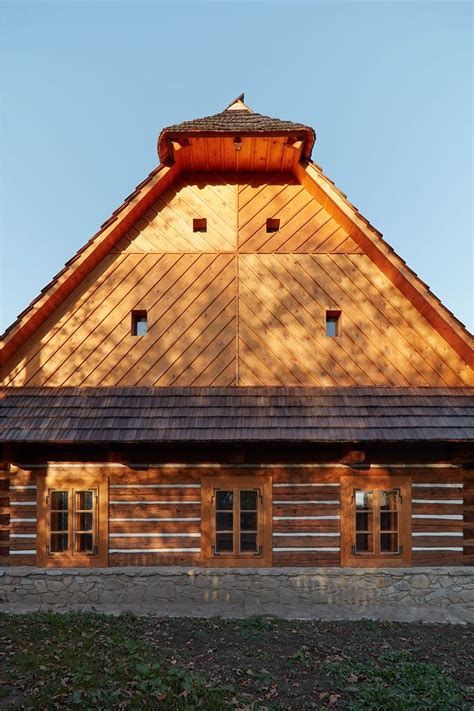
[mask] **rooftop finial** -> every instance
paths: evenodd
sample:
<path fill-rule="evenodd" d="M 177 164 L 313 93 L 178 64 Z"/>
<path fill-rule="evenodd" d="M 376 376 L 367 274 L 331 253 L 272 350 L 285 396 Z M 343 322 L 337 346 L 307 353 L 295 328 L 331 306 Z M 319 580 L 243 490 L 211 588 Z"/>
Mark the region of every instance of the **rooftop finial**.
<path fill-rule="evenodd" d="M 227 106 L 225 110 L 230 111 L 238 110 L 242 111 L 253 112 L 244 102 L 244 92 L 243 92 Z"/>

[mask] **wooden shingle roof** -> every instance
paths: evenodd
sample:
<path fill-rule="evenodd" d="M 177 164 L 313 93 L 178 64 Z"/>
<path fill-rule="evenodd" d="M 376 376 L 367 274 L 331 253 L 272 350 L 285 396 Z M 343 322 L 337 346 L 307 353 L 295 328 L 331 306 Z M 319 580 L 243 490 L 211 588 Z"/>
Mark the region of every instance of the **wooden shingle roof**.
<path fill-rule="evenodd" d="M 158 139 L 158 153 L 162 163 L 166 162 L 169 152 L 169 140 L 178 139 L 185 136 L 211 136 L 215 135 L 234 136 L 244 136 L 261 134 L 267 136 L 297 135 L 304 141 L 303 156 L 309 158 L 317 136 L 313 128 L 303 124 L 271 117 L 254 112 L 243 103 L 243 94 L 223 111 L 212 115 L 176 124 L 166 127 L 162 130 Z"/>
<path fill-rule="evenodd" d="M 0 389 L 0 442 L 78 443 L 215 442 L 427 442 L 470 441 L 474 440 L 474 388 L 404 388 L 386 387 L 322 388 L 271 387 L 157 388 L 136 387 L 64 388 L 20 387 Z"/>

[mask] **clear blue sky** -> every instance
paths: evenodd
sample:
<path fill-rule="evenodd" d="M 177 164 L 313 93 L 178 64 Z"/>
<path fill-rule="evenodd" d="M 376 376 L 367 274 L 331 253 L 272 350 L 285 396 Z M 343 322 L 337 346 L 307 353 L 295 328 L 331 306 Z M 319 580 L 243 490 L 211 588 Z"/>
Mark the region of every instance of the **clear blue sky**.
<path fill-rule="evenodd" d="M 0 1 L 1 31 L 0 54 L 2 122 L 1 127 L 1 332 L 5 328 L 157 163 L 156 140 L 162 126 L 220 111 L 244 89 L 248 104 L 260 113 L 311 124 L 318 135 L 313 157 L 444 303 L 473 330 L 472 112 L 472 6 L 470 2 L 229 2 L 35 2 Z"/>

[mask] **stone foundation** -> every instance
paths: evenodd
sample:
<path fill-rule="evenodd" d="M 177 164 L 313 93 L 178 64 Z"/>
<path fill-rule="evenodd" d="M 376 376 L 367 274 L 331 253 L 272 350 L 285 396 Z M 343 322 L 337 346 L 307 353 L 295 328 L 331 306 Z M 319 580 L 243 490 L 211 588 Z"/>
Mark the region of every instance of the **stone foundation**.
<path fill-rule="evenodd" d="M 45 569 L 26 567 L 0 568 L 0 611 L 9 612 L 92 610 L 110 613 L 130 611 L 139 614 L 204 617 L 216 616 L 241 617 L 256 615 L 273 615 L 285 618 L 348 619 L 368 618 L 386 620 L 438 622 L 474 622 L 474 568 L 343 569 L 331 568 L 206 569 L 179 567 L 151 567 L 91 569 Z"/>

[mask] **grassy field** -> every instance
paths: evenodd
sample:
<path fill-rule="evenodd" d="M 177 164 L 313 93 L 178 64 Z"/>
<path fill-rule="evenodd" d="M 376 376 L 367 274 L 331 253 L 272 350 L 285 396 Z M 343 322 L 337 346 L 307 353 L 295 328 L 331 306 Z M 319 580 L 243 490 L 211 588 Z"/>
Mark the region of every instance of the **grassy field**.
<path fill-rule="evenodd" d="M 299 709 L 370 709 L 388 711 L 474 709 L 474 626 L 454 626 L 361 622 L 284 621 L 271 618 L 251 618 L 243 620 L 195 619 L 122 616 L 117 617 L 89 614 L 38 614 L 19 616 L 0 615 L 0 708 L 139 709 L 209 709 L 274 710 Z"/>

